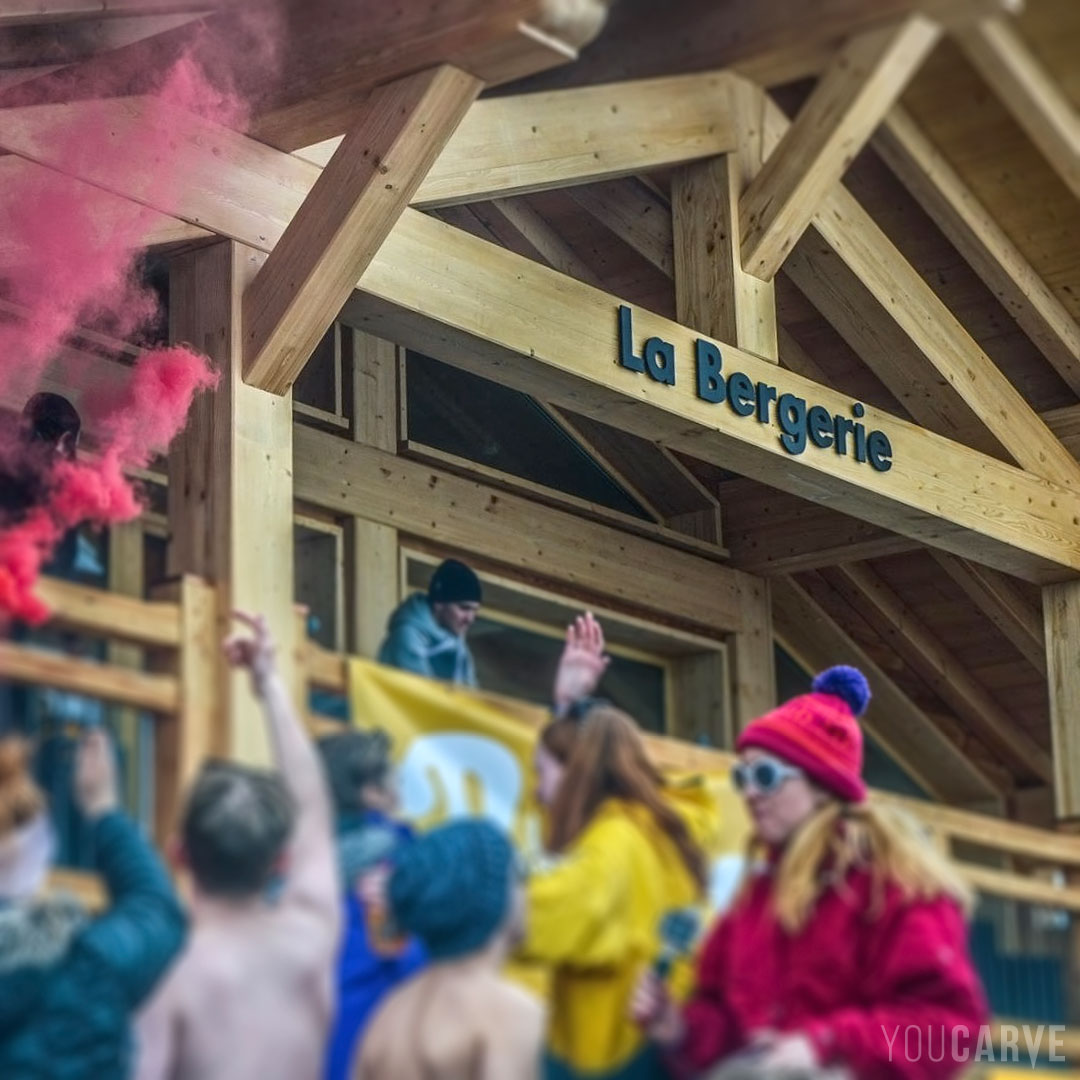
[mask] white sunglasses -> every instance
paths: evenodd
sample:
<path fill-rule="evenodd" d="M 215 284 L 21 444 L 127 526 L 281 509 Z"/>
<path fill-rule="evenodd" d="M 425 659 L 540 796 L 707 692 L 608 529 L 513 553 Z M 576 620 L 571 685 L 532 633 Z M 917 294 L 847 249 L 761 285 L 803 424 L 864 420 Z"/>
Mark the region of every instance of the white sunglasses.
<path fill-rule="evenodd" d="M 733 768 L 731 775 L 734 789 L 742 795 L 752 788 L 764 796 L 774 793 L 789 779 L 804 776 L 803 770 L 772 758 L 764 757 L 749 763 L 738 762 Z"/>

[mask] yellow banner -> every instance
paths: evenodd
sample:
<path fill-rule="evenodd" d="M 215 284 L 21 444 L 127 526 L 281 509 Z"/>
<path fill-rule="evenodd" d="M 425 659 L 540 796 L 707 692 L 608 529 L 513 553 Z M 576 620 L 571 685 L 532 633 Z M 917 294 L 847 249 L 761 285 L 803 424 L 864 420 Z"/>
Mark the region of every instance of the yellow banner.
<path fill-rule="evenodd" d="M 511 699 L 464 689 L 353 658 L 349 670 L 351 714 L 359 727 L 379 726 L 394 739 L 394 755 L 404 816 L 423 828 L 463 815 L 485 815 L 508 831 L 528 858 L 541 851 L 540 813 L 535 801 L 533 759 L 536 734 L 551 717 L 545 709 Z M 702 774 L 717 808 L 720 825 L 710 844 L 711 867 L 710 900 L 712 908 L 724 908 L 740 878 L 749 829 L 742 803 L 731 788 L 725 759 L 714 753 L 716 767 Z M 692 761 L 681 761 L 672 778 L 685 777 Z"/>

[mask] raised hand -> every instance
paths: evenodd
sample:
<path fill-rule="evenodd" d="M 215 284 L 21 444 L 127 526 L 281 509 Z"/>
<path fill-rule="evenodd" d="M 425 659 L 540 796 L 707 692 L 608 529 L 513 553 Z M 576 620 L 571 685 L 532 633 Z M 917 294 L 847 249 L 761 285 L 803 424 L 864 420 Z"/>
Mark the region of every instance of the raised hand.
<path fill-rule="evenodd" d="M 649 1036 L 650 1040 L 662 1047 L 672 1047 L 681 1042 L 685 1033 L 685 1026 L 679 1006 L 671 997 L 664 983 L 650 968 L 642 973 L 633 993 L 629 1010 L 631 1019 Z"/>
<path fill-rule="evenodd" d="M 265 617 L 234 610 L 233 617 L 250 629 L 250 634 L 234 634 L 223 643 L 223 652 L 231 667 L 248 669 L 256 695 L 262 696 L 269 678 L 276 672 L 276 650 Z"/>
<path fill-rule="evenodd" d="M 574 620 L 567 628 L 566 641 L 557 669 L 554 686 L 553 697 L 556 708 L 560 710 L 565 709 L 575 701 L 593 694 L 610 662 L 610 657 L 605 654 L 605 642 L 602 628 L 591 612 L 587 612 Z"/>
<path fill-rule="evenodd" d="M 109 738 L 104 730 L 96 729 L 89 732 L 81 741 L 77 751 L 75 775 L 75 793 L 78 806 L 87 819 L 96 819 L 119 808 L 119 798 L 115 757 Z"/>

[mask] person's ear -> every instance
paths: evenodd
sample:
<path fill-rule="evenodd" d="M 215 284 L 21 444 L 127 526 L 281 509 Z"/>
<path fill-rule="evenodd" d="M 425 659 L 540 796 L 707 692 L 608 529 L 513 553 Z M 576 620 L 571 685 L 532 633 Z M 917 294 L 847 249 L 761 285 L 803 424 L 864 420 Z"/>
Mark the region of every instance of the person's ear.
<path fill-rule="evenodd" d="M 167 841 L 165 847 L 165 853 L 167 861 L 174 869 L 185 870 L 189 868 L 189 862 L 185 845 L 179 835 L 171 835 Z"/>

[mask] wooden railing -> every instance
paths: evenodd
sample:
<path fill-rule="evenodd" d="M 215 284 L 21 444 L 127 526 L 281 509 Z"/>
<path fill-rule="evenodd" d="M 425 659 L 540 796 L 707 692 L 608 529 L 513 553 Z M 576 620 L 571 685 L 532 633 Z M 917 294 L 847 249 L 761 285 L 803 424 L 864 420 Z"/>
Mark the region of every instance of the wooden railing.
<path fill-rule="evenodd" d="M 158 599 L 148 601 L 46 578 L 38 591 L 53 612 L 52 624 L 97 638 L 139 646 L 146 662 L 138 669 L 118 664 L 87 660 L 8 641 L 0 641 L 0 679 L 74 693 L 152 713 L 155 718 L 155 835 L 162 842 L 173 826 L 182 791 L 208 750 L 206 702 L 215 678 L 214 653 L 218 646 L 215 590 L 197 577 L 187 576 L 161 591 Z"/>
<path fill-rule="evenodd" d="M 1060 870 L 1068 880 L 1080 866 L 1080 836 L 1055 832 L 925 801 L 874 791 L 873 797 L 907 810 L 925 825 L 930 841 L 939 844 L 954 857 L 974 888 L 981 893 L 1033 904 L 1080 912 L 1080 887 L 1054 883 L 1047 872 Z M 682 771 L 727 771 L 735 759 L 731 753 L 658 736 L 646 737 L 655 761 L 663 768 Z M 339 692 L 347 691 L 347 658 L 308 641 L 301 660 L 312 684 Z M 542 709 L 496 695 L 484 695 L 499 702 L 524 721 L 535 725 L 543 722 L 546 714 Z M 968 858 L 956 848 L 976 847 L 991 856 L 1003 857 L 1010 864 L 1023 864 L 1006 870 Z"/>
<path fill-rule="evenodd" d="M 174 825 L 181 793 L 206 754 L 222 746 L 214 728 L 222 723 L 216 701 L 218 626 L 214 589 L 195 577 L 187 577 L 151 602 L 50 580 L 41 590 L 54 612 L 55 623 L 79 632 L 140 647 L 146 659 L 142 669 L 75 659 L 8 642 L 0 642 L 0 678 L 77 693 L 149 712 L 155 716 L 155 829 L 162 842 Z M 1080 913 L 1080 887 L 1067 884 L 1080 867 L 1080 838 L 945 806 L 875 791 L 874 797 L 904 807 L 925 825 L 930 839 L 952 853 L 974 887 L 982 894 Z M 295 654 L 303 685 L 313 685 L 344 693 L 348 690 L 348 659 L 302 638 Z M 663 737 L 648 736 L 650 750 L 660 767 L 682 770 L 727 770 L 732 762 L 731 754 Z M 519 701 L 490 695 L 520 720 L 535 726 L 545 722 L 545 710 Z M 59 873 L 57 883 L 99 902 L 101 893 L 94 880 L 78 874 Z M 1080 1060 L 1080 1032 L 1070 1032 L 1072 1052 Z M 982 862 L 972 849 L 989 856 Z"/>

